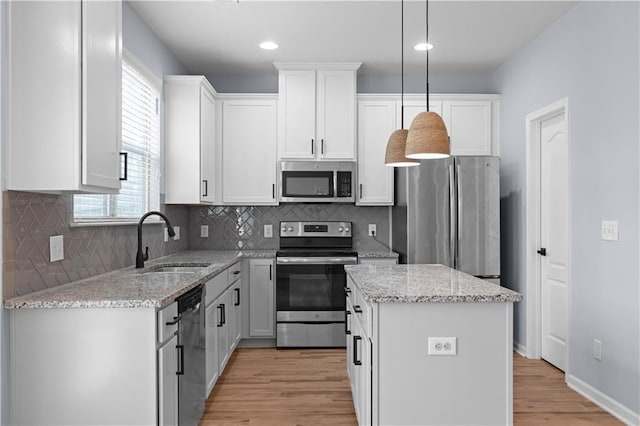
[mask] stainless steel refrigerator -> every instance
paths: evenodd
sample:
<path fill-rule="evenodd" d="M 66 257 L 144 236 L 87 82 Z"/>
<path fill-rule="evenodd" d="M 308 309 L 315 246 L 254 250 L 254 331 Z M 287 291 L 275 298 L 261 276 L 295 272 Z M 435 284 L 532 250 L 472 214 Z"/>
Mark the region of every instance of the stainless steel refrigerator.
<path fill-rule="evenodd" d="M 420 166 L 396 169 L 395 205 L 392 209 L 392 249 L 399 253 L 401 263 L 417 264 L 440 263 L 498 284 L 500 277 L 500 213 L 499 158 L 491 156 L 458 156 L 435 160 L 422 160 Z"/>

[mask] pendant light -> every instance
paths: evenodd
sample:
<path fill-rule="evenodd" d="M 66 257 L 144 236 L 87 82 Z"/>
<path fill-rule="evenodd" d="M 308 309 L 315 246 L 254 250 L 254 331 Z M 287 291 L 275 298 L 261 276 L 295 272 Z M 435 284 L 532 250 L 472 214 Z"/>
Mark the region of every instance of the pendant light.
<path fill-rule="evenodd" d="M 400 128 L 392 133 L 388 141 L 386 148 L 385 165 L 391 167 L 405 167 L 416 166 L 420 164 L 419 160 L 411 159 L 405 157 L 405 153 L 408 130 L 404 129 L 404 0 L 401 0 L 401 124 Z"/>
<path fill-rule="evenodd" d="M 416 159 L 424 159 L 445 158 L 450 156 L 450 144 L 445 124 L 441 117 L 436 113 L 429 110 L 429 48 L 426 52 L 426 111 L 418 114 L 414 119 L 409 130 L 407 137 L 405 154 L 407 158 Z M 426 0 L 426 43 L 429 43 L 429 2 Z"/>

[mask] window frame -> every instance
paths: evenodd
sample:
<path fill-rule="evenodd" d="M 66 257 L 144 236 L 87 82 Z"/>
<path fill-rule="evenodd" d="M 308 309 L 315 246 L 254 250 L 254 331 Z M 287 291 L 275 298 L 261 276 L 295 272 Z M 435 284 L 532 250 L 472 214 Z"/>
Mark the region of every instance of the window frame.
<path fill-rule="evenodd" d="M 158 89 L 159 142 L 159 171 L 160 175 L 158 193 L 158 207 L 162 210 L 163 202 L 162 191 L 164 187 L 164 118 L 163 79 L 157 75 L 152 71 L 132 53 L 127 49 L 123 47 L 122 52 L 123 62 L 125 60 L 149 81 L 153 85 Z M 74 211 L 74 196 L 71 195 L 69 204 L 69 221 L 70 227 L 101 226 L 138 225 L 139 218 L 110 217 L 88 218 L 76 218 Z M 151 216 L 145 220 L 145 224 L 165 223 L 156 216 Z M 103 195 L 108 196 L 114 194 L 76 194 L 79 195 Z M 145 199 L 145 204 L 149 201 Z"/>

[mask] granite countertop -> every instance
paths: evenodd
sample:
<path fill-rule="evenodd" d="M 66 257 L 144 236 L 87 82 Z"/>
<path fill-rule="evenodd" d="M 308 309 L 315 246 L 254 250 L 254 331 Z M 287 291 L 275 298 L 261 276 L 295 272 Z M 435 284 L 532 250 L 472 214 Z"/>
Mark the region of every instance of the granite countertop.
<path fill-rule="evenodd" d="M 429 264 L 413 264 L 411 265 L 351 265 L 345 266 L 346 272 L 361 292 L 365 301 L 373 303 L 412 303 L 435 302 L 443 303 L 452 302 L 516 302 L 521 300 L 522 296 L 518 293 L 443 265 Z"/>
<path fill-rule="evenodd" d="M 398 254 L 390 249 L 386 246 L 376 240 L 370 239 L 359 241 L 354 247 L 354 250 L 358 253 L 358 257 L 363 258 L 398 258 Z"/>
<path fill-rule="evenodd" d="M 227 250 L 203 250 L 199 251 L 185 251 L 146 262 L 145 269 L 126 268 L 37 292 L 7 300 L 4 304 L 5 309 L 72 308 L 161 308 L 167 306 L 177 297 L 200 284 L 204 283 L 220 272 L 232 265 L 244 257 L 263 258 L 275 257 L 275 250 L 249 250 L 241 251 Z M 194 273 L 154 273 L 149 271 L 159 267 L 178 265 L 206 266 L 202 270 Z"/>

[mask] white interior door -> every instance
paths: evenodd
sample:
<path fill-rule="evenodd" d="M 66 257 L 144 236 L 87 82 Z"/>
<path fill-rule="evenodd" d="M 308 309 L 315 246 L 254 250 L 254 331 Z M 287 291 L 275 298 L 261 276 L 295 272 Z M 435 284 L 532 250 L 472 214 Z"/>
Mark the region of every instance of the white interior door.
<path fill-rule="evenodd" d="M 540 271 L 542 304 L 541 320 L 542 337 L 541 342 L 542 358 L 564 371 L 566 367 L 567 353 L 568 325 L 569 218 L 568 165 L 568 145 L 566 112 L 540 121 L 540 155 L 541 163 L 540 188 L 541 192 L 540 231 L 541 253 Z"/>

